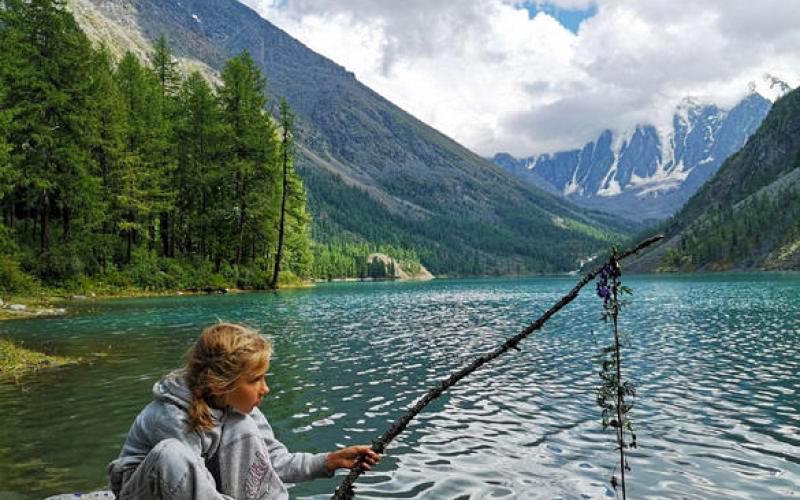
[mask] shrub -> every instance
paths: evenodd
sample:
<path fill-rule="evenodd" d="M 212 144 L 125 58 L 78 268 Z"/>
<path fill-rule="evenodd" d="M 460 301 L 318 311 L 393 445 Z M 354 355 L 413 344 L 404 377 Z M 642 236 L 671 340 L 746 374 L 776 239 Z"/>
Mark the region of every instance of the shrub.
<path fill-rule="evenodd" d="M 133 250 L 130 266 L 129 264 L 128 272 L 134 285 L 149 291 L 156 291 L 165 289 L 168 281 L 165 273 L 161 269 L 159 259 L 155 252 L 142 248 Z"/>
<path fill-rule="evenodd" d="M 34 278 L 22 271 L 19 263 L 12 257 L 8 255 L 0 255 L 0 290 L 6 293 L 21 294 L 32 294 L 40 287 Z"/>
<path fill-rule="evenodd" d="M 82 260 L 78 257 L 78 253 L 72 245 L 64 245 L 66 246 L 52 247 L 39 255 L 35 274 L 44 280 L 49 283 L 58 283 L 77 278 L 84 272 L 84 266 Z"/>

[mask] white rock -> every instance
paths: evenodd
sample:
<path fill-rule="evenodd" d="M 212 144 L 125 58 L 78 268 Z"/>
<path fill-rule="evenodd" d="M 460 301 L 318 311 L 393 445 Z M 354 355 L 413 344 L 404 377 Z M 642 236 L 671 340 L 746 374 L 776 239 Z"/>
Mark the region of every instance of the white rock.
<path fill-rule="evenodd" d="M 27 309 L 27 307 L 25 305 L 21 304 L 12 304 L 8 306 L 9 309 L 15 311 L 23 311 Z"/>

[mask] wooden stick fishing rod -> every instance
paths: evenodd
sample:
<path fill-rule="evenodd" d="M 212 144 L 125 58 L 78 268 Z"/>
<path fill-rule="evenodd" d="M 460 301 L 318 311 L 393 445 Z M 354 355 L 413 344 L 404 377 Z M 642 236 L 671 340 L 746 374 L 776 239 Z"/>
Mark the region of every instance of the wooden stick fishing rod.
<path fill-rule="evenodd" d="M 372 443 L 372 450 L 378 453 L 383 453 L 387 445 L 397 436 L 404 431 L 410 422 L 422 409 L 463 378 L 512 349 L 519 350 L 518 344 L 529 335 L 543 326 L 545 322 L 557 312 L 575 299 L 582 288 L 596 277 L 613 258 L 619 261 L 636 253 L 662 239 L 664 235 L 657 235 L 644 240 L 634 247 L 618 254 L 610 256 L 610 260 L 587 274 L 577 283 L 573 289 L 537 319 L 517 334 L 504 342 L 494 350 L 479 357 L 466 366 L 442 380 L 432 388 L 402 416 L 377 440 Z M 353 467 L 332 496 L 332 500 L 351 500 L 354 496 L 353 484 L 364 471 L 360 462 Z"/>

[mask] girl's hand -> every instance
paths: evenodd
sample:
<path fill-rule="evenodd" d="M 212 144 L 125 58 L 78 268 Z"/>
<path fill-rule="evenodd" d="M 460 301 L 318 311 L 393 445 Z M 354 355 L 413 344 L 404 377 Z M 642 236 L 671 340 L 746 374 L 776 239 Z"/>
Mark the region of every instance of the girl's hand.
<path fill-rule="evenodd" d="M 353 468 L 363 456 L 361 466 L 365 471 L 369 471 L 373 465 L 377 464 L 380 460 L 380 455 L 373 451 L 369 445 L 356 445 L 329 453 L 326 458 L 326 467 L 330 473 L 339 468 Z"/>

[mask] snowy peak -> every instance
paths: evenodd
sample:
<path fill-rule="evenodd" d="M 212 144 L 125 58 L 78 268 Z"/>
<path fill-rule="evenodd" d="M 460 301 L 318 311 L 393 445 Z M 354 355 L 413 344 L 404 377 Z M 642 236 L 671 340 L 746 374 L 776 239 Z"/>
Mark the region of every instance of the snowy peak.
<path fill-rule="evenodd" d="M 739 150 L 758 127 L 771 107 L 771 102 L 753 91 L 731 109 L 723 109 L 695 98 L 684 99 L 676 109 L 670 129 L 658 129 L 652 125 L 640 125 L 628 133 L 616 135 L 607 129 L 598 138 L 580 149 L 546 154 L 519 159 L 503 153 L 494 156 L 493 161 L 512 173 L 532 183 L 558 193 L 581 205 L 613 212 L 634 220 L 663 219 L 674 213 L 722 164 L 729 156 Z"/>

